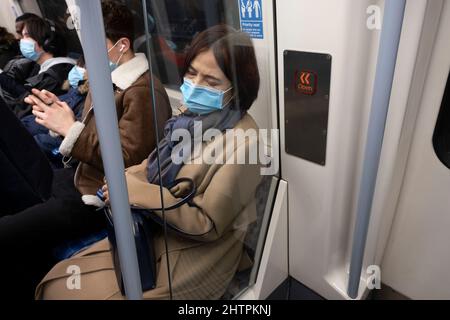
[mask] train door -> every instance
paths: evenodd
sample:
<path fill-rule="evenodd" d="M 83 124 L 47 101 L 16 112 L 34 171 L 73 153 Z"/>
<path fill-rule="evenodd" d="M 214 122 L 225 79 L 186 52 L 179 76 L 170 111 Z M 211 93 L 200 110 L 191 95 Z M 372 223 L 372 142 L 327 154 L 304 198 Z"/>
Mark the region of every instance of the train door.
<path fill-rule="evenodd" d="M 415 124 L 410 128 L 412 137 L 409 151 L 405 155 L 406 164 L 394 220 L 381 267 L 385 283 L 405 296 L 415 299 L 448 299 L 450 295 L 450 284 L 448 274 L 450 263 L 447 245 L 449 241 L 450 207 L 448 193 L 450 189 L 449 152 L 449 86 L 450 54 L 449 38 L 450 26 L 449 22 L 450 8 L 449 2 L 444 1 L 435 4 L 435 37 L 429 37 L 429 45 L 432 49 L 428 69 L 424 75 L 422 96 L 417 101 L 418 105 Z"/>
<path fill-rule="evenodd" d="M 292 278 L 291 297 L 303 298 L 310 297 L 308 289 L 327 299 L 362 299 L 386 282 L 411 297 L 448 297 L 448 282 L 442 281 L 448 268 L 441 268 L 448 255 L 443 258 L 446 235 L 448 204 L 444 194 L 448 189 L 448 171 L 432 150 L 432 137 L 448 73 L 448 44 L 448 27 L 446 23 L 447 3 L 440 1 L 405 2 L 387 1 L 301 1 L 275 1 L 276 22 L 282 178 L 288 182 L 289 238 L 289 273 Z M 391 48 L 398 47 L 390 55 L 393 86 L 385 96 L 386 115 L 376 118 L 386 120 L 379 129 L 378 142 L 373 141 L 373 115 L 381 108 L 375 104 L 379 96 L 380 62 L 387 56 L 383 29 L 398 33 L 398 39 L 389 43 Z M 372 159 L 366 153 L 378 143 L 380 162 L 367 166 Z M 369 199 L 373 202 L 365 210 L 366 225 L 361 224 L 360 204 Z M 370 170 L 376 174 L 370 179 L 374 193 L 367 197 L 367 175 Z M 422 103 L 416 128 L 414 124 L 420 100 Z M 431 73 L 426 78 L 432 52 Z M 425 93 L 426 100 L 420 96 L 425 84 Z M 411 247 L 412 242 L 417 245 L 417 250 Z M 352 264 L 359 259 L 359 267 Z M 355 259 L 355 254 L 359 249 L 359 257 Z"/>

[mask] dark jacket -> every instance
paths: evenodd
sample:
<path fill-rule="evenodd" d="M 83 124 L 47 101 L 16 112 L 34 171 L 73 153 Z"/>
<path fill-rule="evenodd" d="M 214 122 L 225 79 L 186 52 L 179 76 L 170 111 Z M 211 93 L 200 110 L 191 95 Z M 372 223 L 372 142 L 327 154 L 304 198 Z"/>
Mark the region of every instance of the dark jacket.
<path fill-rule="evenodd" d="M 6 43 L 0 44 L 0 69 L 4 69 L 6 65 L 20 53 L 18 42 L 15 42 L 11 43 Z"/>
<path fill-rule="evenodd" d="M 32 76 L 26 79 L 24 84 L 21 83 L 14 78 L 13 77 L 14 82 L 8 80 L 8 87 L 5 88 L 5 81 L 2 81 L 1 85 L 3 90 L 12 93 L 8 102 L 8 104 L 13 112 L 20 118 L 22 118 L 27 115 L 31 114 L 31 106 L 30 106 L 23 102 L 24 98 L 30 94 L 31 89 L 35 88 L 41 90 L 46 90 L 52 92 L 57 96 L 67 93 L 62 88 L 64 82 L 67 78 L 68 74 L 75 64 L 66 62 L 56 63 L 46 70 L 46 71 L 36 74 L 36 65 L 31 72 Z M 24 69 L 26 62 L 23 62 L 24 64 L 19 63 L 15 73 L 19 72 L 20 75 L 19 69 Z M 43 67 L 38 65 L 40 69 Z M 54 58 L 55 60 L 61 58 Z"/>
<path fill-rule="evenodd" d="M 86 80 L 75 89 L 71 87 L 68 80 L 66 80 L 62 88 L 64 90 L 69 92 L 59 97 L 60 100 L 66 102 L 75 114 L 77 120 L 81 120 L 84 107 L 85 100 L 87 95 L 89 91 L 89 82 Z"/>
<path fill-rule="evenodd" d="M 46 90 L 51 92 L 58 96 L 66 93 L 67 91 L 63 90 L 63 85 L 67 78 L 69 73 L 75 64 L 69 63 L 58 63 L 50 68 L 44 72 L 38 74 L 27 79 L 24 87 L 30 91 L 34 88 L 41 90 L 45 89 Z"/>
<path fill-rule="evenodd" d="M 25 85 L 27 79 L 34 76 L 38 74 L 40 67 L 37 63 L 29 59 L 25 58 L 21 56 L 18 56 L 12 60 L 8 62 L 3 70 L 4 74 L 15 80 L 19 84 Z"/>
<path fill-rule="evenodd" d="M 0 184 L 1 198 L 0 216 L 13 214 L 44 201 L 50 196 L 52 177 L 52 170 L 45 156 L 34 142 L 33 138 L 21 124 L 20 120 L 10 111 L 4 102 L 0 98 Z"/>

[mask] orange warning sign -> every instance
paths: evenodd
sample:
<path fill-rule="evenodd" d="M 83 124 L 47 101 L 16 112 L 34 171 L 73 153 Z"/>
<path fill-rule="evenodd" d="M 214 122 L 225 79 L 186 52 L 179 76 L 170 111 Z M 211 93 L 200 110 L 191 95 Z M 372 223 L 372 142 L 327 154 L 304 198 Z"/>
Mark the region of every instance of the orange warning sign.
<path fill-rule="evenodd" d="M 309 71 L 299 71 L 301 72 L 297 72 L 296 81 L 296 90 L 306 95 L 313 95 L 316 93 L 317 89 L 317 75 L 315 72 Z"/>

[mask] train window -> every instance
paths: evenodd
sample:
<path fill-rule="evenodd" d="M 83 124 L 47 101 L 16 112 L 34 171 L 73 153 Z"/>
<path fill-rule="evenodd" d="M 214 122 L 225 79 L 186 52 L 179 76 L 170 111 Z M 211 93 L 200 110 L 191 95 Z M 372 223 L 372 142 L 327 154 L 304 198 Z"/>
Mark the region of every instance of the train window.
<path fill-rule="evenodd" d="M 239 2 L 234 0 L 147 0 L 149 34 L 150 43 L 146 43 L 145 25 L 143 18 L 142 0 L 124 0 L 126 4 L 138 18 L 134 20 L 138 31 L 134 47 L 137 52 L 147 53 L 147 45 L 151 48 L 150 52 L 154 75 L 168 88 L 179 91 L 185 77 L 189 78 L 190 69 L 187 75 L 182 74 L 186 56 L 189 50 L 192 40 L 203 31 L 221 24 L 225 24 L 237 30 L 240 30 L 239 11 Z M 221 291 L 222 283 L 227 283 L 225 292 L 215 297 L 225 299 L 233 299 L 246 289 L 255 283 L 264 246 L 279 179 L 274 174 L 268 175 L 261 174 L 259 181 L 253 186 L 248 184 L 248 188 L 254 188 L 251 199 L 254 216 L 246 223 L 241 228 L 246 231 L 244 235 L 236 233 L 233 238 L 240 238 L 234 245 L 242 247 L 242 255 L 240 263 L 236 264 L 231 263 L 232 250 L 221 254 L 220 262 L 222 266 L 214 265 L 213 260 L 218 257 L 205 251 L 203 256 L 197 259 L 206 265 L 203 266 L 187 258 L 181 258 L 177 264 L 185 264 L 184 275 L 193 279 L 183 279 L 192 286 L 198 288 L 199 295 L 186 287 L 174 287 L 174 298 L 209 298 L 215 296 L 214 290 Z M 239 68 L 231 65 L 231 72 L 229 76 L 232 84 L 238 77 L 237 73 Z M 209 275 L 200 276 L 198 270 L 205 267 L 210 269 Z M 220 252 L 222 246 L 218 244 L 216 252 Z M 177 278 L 176 272 L 172 276 L 176 284 Z M 214 86 L 213 82 L 204 84 Z M 211 212 L 212 217 L 219 214 Z M 228 63 L 233 64 L 233 57 Z M 236 189 L 237 185 L 229 187 Z M 237 221 L 233 224 L 243 223 Z M 224 240 L 229 235 L 224 235 Z M 217 228 L 221 228 L 220 223 Z"/>
<path fill-rule="evenodd" d="M 441 107 L 434 134 L 433 139 L 433 143 L 435 151 L 438 157 L 446 167 L 450 168 L 450 73 L 449 75 Z"/>
<path fill-rule="evenodd" d="M 58 26 L 59 32 L 63 33 L 66 44 L 69 58 L 70 57 L 78 58 L 82 52 L 82 50 L 78 35 L 75 28 L 70 27 L 70 16 L 66 2 L 61 0 L 38 0 L 37 2 L 43 17 L 52 21 Z"/>
<path fill-rule="evenodd" d="M 226 23 L 236 28 L 239 28 L 239 13 L 236 1 L 222 0 L 147 0 L 148 20 L 152 42 L 152 50 L 154 66 L 154 72 L 166 87 L 173 89 L 178 90 L 181 84 L 181 68 L 184 61 L 184 56 L 186 47 L 191 41 L 195 35 L 209 27 L 221 23 Z M 136 17 L 136 30 L 138 30 L 137 36 L 134 46 L 137 52 L 147 53 L 145 45 L 145 39 L 143 13 L 142 4 L 140 0 L 122 0 L 128 6 Z"/>

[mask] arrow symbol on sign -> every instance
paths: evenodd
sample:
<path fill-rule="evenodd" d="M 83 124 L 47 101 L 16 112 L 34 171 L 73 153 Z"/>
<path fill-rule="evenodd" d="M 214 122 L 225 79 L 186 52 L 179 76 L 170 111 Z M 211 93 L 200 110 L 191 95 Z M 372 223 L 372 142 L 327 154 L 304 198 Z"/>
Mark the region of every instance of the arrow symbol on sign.
<path fill-rule="evenodd" d="M 307 73 L 305 78 L 307 86 L 308 85 L 310 85 L 310 79 L 309 81 L 311 74 L 309 73 Z"/>
<path fill-rule="evenodd" d="M 306 85 L 310 85 L 310 78 L 311 74 L 306 72 L 302 72 L 301 75 L 300 79 L 302 84 Z"/>

